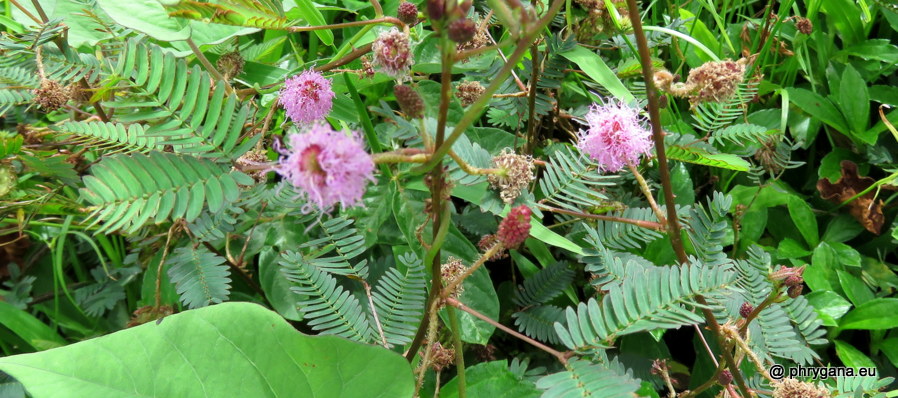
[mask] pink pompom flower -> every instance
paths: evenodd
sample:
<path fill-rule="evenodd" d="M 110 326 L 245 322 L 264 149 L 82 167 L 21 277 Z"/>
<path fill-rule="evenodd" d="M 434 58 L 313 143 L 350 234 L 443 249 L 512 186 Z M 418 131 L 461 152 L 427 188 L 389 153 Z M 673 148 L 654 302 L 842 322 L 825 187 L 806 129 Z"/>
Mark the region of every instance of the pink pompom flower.
<path fill-rule="evenodd" d="M 309 212 L 315 209 L 328 213 L 338 203 L 344 208 L 360 205 L 368 182 L 373 180 L 374 163 L 371 156 L 365 151 L 361 137 L 355 131 L 350 135 L 334 130 L 329 126 L 322 123 L 317 123 L 308 127 L 305 132 L 290 134 L 285 138 L 289 148 L 279 150 L 285 157 L 281 159 L 275 169 L 284 179 L 296 187 L 308 202 L 302 211 Z"/>
<path fill-rule="evenodd" d="M 285 109 L 288 117 L 296 123 L 307 123 L 323 119 L 332 109 L 334 94 L 331 87 L 331 81 L 323 77 L 319 72 L 309 70 L 286 80 L 280 92 L 279 102 Z"/>
<path fill-rule="evenodd" d="M 405 80 L 410 69 L 414 62 L 409 36 L 395 28 L 393 28 L 380 34 L 374 42 L 372 46 L 373 58 L 373 63 L 377 67 L 384 73 L 400 80 Z"/>
<path fill-rule="evenodd" d="M 648 155 L 653 147 L 653 143 L 650 131 L 643 127 L 645 119 L 640 116 L 638 109 L 631 107 L 621 101 L 609 100 L 602 104 L 593 103 L 585 117 L 589 129 L 579 131 L 577 147 L 593 160 L 597 162 L 601 170 L 608 172 L 616 172 L 628 165 L 638 163 L 642 154 Z"/>

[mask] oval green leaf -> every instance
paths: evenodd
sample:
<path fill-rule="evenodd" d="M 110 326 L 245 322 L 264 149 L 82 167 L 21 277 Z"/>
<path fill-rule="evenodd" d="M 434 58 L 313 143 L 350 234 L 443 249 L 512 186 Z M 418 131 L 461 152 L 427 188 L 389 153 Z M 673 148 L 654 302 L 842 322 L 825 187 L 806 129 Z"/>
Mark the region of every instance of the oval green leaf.
<path fill-rule="evenodd" d="M 233 302 L 188 311 L 106 336 L 43 352 L 0 358 L 0 369 L 17 378 L 34 398 L 127 397 L 409 397 L 414 388 L 411 367 L 401 356 L 380 347 L 356 343 L 334 336 L 307 336 L 298 332 L 277 314 L 255 304 Z"/>

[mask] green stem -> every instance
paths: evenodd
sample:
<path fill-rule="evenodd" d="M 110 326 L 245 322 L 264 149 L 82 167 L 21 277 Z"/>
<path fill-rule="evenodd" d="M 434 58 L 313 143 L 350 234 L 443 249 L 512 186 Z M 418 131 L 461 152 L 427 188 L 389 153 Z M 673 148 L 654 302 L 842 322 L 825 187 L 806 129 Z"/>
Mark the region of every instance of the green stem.
<path fill-rule="evenodd" d="M 659 175 L 663 188 L 667 211 L 667 219 L 670 241 L 680 263 L 687 264 L 688 258 L 681 238 L 681 229 L 676 209 L 670 174 L 664 144 L 664 134 L 660 120 L 660 105 L 657 91 L 653 79 L 653 67 L 648 45 L 641 21 L 640 11 L 635 0 L 626 0 L 634 32 L 637 42 L 644 81 L 648 98 L 648 108 L 659 167 Z M 745 398 L 752 397 L 750 392 L 730 350 L 723 350 L 722 354 L 741 392 Z M 721 346 L 724 340 L 719 323 L 709 308 L 704 296 L 698 295 L 694 298 L 702 307 L 702 312 L 708 324 Z"/>
<path fill-rule="evenodd" d="M 465 366 L 463 351 L 463 342 L 461 341 L 459 324 L 454 307 L 448 306 L 446 309 L 449 318 L 453 336 L 456 363 L 458 386 L 458 398 L 466 398 Z"/>

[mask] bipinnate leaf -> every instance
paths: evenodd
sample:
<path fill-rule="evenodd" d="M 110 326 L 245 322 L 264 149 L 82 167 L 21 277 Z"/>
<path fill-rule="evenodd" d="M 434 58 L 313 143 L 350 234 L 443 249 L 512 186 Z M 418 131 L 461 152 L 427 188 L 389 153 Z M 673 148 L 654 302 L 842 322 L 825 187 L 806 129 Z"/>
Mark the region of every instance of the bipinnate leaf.
<path fill-rule="evenodd" d="M 334 336 L 311 337 L 299 333 L 277 314 L 255 304 L 233 302 L 188 311 L 102 337 L 39 353 L 11 356 L 0 359 L 0 370 L 10 374 L 22 383 L 34 398 L 123 397 L 408 397 L 413 393 L 413 376 L 408 363 L 399 355 L 379 347 L 359 344 Z"/>

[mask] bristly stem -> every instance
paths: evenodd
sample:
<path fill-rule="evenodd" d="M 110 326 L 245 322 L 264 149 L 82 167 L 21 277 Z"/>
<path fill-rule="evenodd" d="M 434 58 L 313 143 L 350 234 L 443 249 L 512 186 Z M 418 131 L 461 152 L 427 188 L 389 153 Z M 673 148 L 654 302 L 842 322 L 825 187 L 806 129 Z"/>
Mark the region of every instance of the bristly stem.
<path fill-rule="evenodd" d="M 552 355 L 556 358 L 563 364 L 567 364 L 568 356 L 543 344 L 507 327 L 492 319 L 466 306 L 454 298 L 446 298 L 446 303 L 470 314 L 513 336 L 530 344 Z"/>
<path fill-rule="evenodd" d="M 655 200 L 650 188 L 642 175 L 631 163 L 626 166 L 631 170 L 650 206 L 652 208 L 661 224 L 666 224 L 667 222 L 663 214 Z M 669 208 L 673 206 L 669 201 L 667 207 Z"/>
<path fill-rule="evenodd" d="M 368 20 L 347 22 L 343 23 L 315 26 L 295 26 L 286 28 L 287 31 L 292 33 L 301 32 L 305 32 L 321 30 L 328 30 L 362 26 L 385 23 L 397 25 L 396 26 L 404 29 L 405 24 L 397 18 L 393 17 L 382 17 L 379 18 Z"/>
<path fill-rule="evenodd" d="M 428 329 L 427 309 L 432 308 L 441 295 L 442 290 L 441 263 L 439 248 L 442 242 L 437 242 L 438 238 L 443 240 L 446 234 L 439 231 L 446 229 L 443 223 L 450 222 L 448 218 L 444 219 L 443 214 L 444 205 L 443 201 L 444 181 L 443 169 L 441 160 L 437 160 L 435 168 L 430 173 L 431 206 L 433 221 L 433 248 L 436 248 L 431 261 L 431 290 L 425 305 L 425 315 L 408 352 L 406 358 L 412 360 Z M 440 149 L 444 144 L 449 105 L 451 101 L 451 92 L 452 70 L 456 46 L 448 37 L 446 30 L 441 29 L 441 85 L 440 100 L 434 144 L 435 151 Z M 430 318 L 435 318 L 432 313 Z"/>
<path fill-rule="evenodd" d="M 458 398 L 466 398 L 466 388 L 465 365 L 463 351 L 463 343 L 461 339 L 458 318 L 454 308 L 450 306 L 446 308 L 448 317 L 450 321 L 450 325 L 452 332 L 456 363 L 458 386 Z M 436 388 L 439 388 L 438 383 Z"/>
<path fill-rule="evenodd" d="M 187 43 L 196 57 L 209 73 L 213 75 L 215 79 L 223 82 L 225 86 L 227 92 L 233 92 L 233 89 L 230 85 L 228 81 L 224 77 L 210 62 L 205 56 L 196 44 L 191 38 L 187 38 Z"/>
<path fill-rule="evenodd" d="M 620 217 L 597 214 L 591 214 L 548 206 L 543 204 L 539 204 L 540 210 L 548 211 L 561 214 L 565 214 L 577 217 L 607 221 L 624 223 L 658 231 L 662 231 L 665 229 L 664 225 L 657 222 L 643 220 L 639 220 Z"/>
<path fill-rule="evenodd" d="M 680 263 L 687 263 L 688 259 L 682 240 L 680 226 L 676 210 L 675 202 L 664 144 L 664 134 L 660 120 L 660 106 L 657 91 L 653 79 L 653 66 L 646 37 L 642 26 L 640 10 L 637 5 L 635 0 L 627 0 L 628 10 L 637 44 L 648 101 L 648 108 L 659 167 L 659 175 L 663 188 L 667 211 L 668 234 L 673 248 Z M 745 398 L 752 397 L 750 392 L 730 350 L 722 350 L 722 354 L 729 368 L 740 391 Z M 719 324 L 708 306 L 707 300 L 702 295 L 696 295 L 696 300 L 702 307 L 702 312 L 708 325 L 720 343 L 724 340 Z"/>
<path fill-rule="evenodd" d="M 528 112 L 528 119 L 526 141 L 524 147 L 523 153 L 528 155 L 531 154 L 536 144 L 536 122 L 535 107 L 537 92 L 537 86 L 539 78 L 540 62 L 539 48 L 535 40 L 531 45 L 530 51 L 531 57 L 531 78 L 529 83 Z"/>

